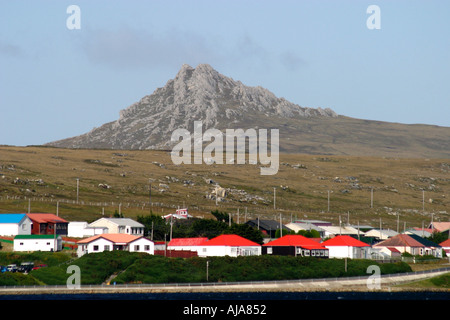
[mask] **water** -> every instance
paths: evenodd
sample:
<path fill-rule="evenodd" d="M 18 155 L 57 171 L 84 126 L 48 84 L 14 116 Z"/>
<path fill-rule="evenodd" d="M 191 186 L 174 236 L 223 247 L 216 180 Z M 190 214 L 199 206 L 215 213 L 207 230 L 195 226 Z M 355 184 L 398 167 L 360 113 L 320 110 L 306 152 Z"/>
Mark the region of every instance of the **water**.
<path fill-rule="evenodd" d="M 60 316 L 64 315 L 79 318 L 121 318 L 130 319 L 137 316 L 147 318 L 158 317 L 164 319 L 185 319 L 212 318 L 216 319 L 257 318 L 277 319 L 281 316 L 294 316 L 298 318 L 312 311 L 316 316 L 325 317 L 334 317 L 338 314 L 351 314 L 361 316 L 376 314 L 380 316 L 388 314 L 390 318 L 403 317 L 406 310 L 433 310 L 433 315 L 437 317 L 445 312 L 448 301 L 450 297 L 450 292 L 232 292 L 217 292 L 213 293 L 124 293 L 102 294 L 62 294 L 12 295 L 0 296 L 0 310 L 16 310 L 23 317 L 35 317 L 37 310 L 51 312 Z"/>
<path fill-rule="evenodd" d="M 318 301 L 351 300 L 368 301 L 379 300 L 390 301 L 415 300 L 422 301 L 426 300 L 435 301 L 442 300 L 446 301 L 450 300 L 450 291 L 445 292 L 236 292 L 192 293 L 120 293 L 94 294 L 49 294 L 1 295 L 0 300 L 82 300 L 108 300 L 137 301 L 141 300 L 172 301 L 200 301 L 212 300 L 241 301 L 245 300 L 272 301 Z"/>

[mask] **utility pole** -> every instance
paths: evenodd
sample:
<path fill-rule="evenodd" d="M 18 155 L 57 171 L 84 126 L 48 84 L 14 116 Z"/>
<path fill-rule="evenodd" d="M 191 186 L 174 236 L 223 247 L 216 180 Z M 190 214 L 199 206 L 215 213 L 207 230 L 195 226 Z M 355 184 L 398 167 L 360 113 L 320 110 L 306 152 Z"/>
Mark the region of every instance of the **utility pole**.
<path fill-rule="evenodd" d="M 423 189 L 422 194 L 422 208 L 423 206 L 422 211 L 424 212 L 425 211 L 424 208 L 425 192 Z"/>
<path fill-rule="evenodd" d="M 276 210 L 276 189 L 274 186 L 273 190 L 274 188 L 274 202 L 273 200 L 274 206 L 274 210 Z"/>
<path fill-rule="evenodd" d="M 326 191 L 328 192 L 328 207 L 327 212 L 331 211 L 330 210 L 330 190 Z"/>
<path fill-rule="evenodd" d="M 77 205 L 79 202 L 79 178 L 75 179 L 77 180 L 77 195 L 76 198 L 77 196 L 76 201 Z"/>
<path fill-rule="evenodd" d="M 371 208 L 373 208 L 373 186 L 371 189 Z"/>

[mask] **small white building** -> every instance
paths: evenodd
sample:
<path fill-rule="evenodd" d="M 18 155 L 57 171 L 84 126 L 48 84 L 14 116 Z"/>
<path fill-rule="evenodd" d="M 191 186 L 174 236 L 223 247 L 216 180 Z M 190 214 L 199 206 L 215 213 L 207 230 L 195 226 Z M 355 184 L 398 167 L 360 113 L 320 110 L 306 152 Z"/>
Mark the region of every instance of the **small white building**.
<path fill-rule="evenodd" d="M 228 256 L 233 257 L 242 256 L 261 255 L 262 248 L 261 245 L 237 235 L 221 235 L 219 236 L 207 241 L 199 246 L 198 253 L 198 257 L 219 256 Z"/>
<path fill-rule="evenodd" d="M 78 246 L 77 253 L 78 257 L 88 253 L 97 253 L 106 251 L 121 250 L 132 252 L 142 252 L 150 254 L 154 254 L 154 242 L 142 236 L 138 236 L 126 234 L 113 234 L 109 233 L 107 234 L 103 234 L 83 239 L 77 242 Z"/>
<path fill-rule="evenodd" d="M 15 235 L 13 243 L 13 250 L 16 251 L 53 251 L 53 252 L 62 250 L 62 237 L 53 235 Z"/>
<path fill-rule="evenodd" d="M 68 237 L 81 238 L 88 237 L 108 232 L 108 228 L 106 227 L 90 227 L 88 223 L 84 221 L 73 221 L 68 223 Z"/>
<path fill-rule="evenodd" d="M 0 214 L 0 236 L 10 236 L 23 235 L 27 235 L 31 234 L 32 222 L 30 218 L 25 214 L 11 213 Z"/>
<path fill-rule="evenodd" d="M 359 240 L 347 235 L 340 235 L 325 241 L 321 244 L 329 250 L 329 258 L 340 258 L 363 259 L 371 259 L 371 246 Z"/>
<path fill-rule="evenodd" d="M 115 233 L 143 236 L 144 234 L 144 225 L 132 219 L 128 218 L 101 218 L 89 224 L 88 227 L 93 228 L 106 228 L 108 233 L 116 234 Z"/>

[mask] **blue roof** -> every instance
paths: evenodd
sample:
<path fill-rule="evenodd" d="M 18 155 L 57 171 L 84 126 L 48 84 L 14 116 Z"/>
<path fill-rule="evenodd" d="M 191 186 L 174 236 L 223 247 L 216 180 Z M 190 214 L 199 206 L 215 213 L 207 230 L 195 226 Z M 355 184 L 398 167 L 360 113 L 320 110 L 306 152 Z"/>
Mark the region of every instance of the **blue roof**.
<path fill-rule="evenodd" d="M 0 223 L 20 223 L 26 214 L 20 214 L 14 213 L 16 214 L 11 214 L 5 213 L 7 214 L 0 214 Z"/>

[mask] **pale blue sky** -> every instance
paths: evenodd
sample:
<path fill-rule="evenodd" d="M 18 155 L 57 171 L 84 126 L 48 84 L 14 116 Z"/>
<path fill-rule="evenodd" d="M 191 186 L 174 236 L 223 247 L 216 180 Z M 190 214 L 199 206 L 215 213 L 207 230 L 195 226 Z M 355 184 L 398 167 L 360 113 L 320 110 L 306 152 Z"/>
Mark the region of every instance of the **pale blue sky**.
<path fill-rule="evenodd" d="M 151 0 L 147 1 L 77 1 L 8 1 L 0 0 L 0 105 L 1 111 L 0 144 L 19 145 L 40 144 L 81 134 L 119 117 L 119 112 L 172 79 L 184 62 L 194 67 L 200 63 L 207 63 L 221 73 L 247 85 L 264 87 L 281 97 L 305 107 L 329 107 L 339 114 L 357 118 L 406 123 L 423 123 L 450 127 L 450 1 L 335 1 L 244 0 L 240 1 Z M 66 27 L 67 7 L 74 4 L 81 8 L 81 30 L 70 30 Z M 381 30 L 371 30 L 366 27 L 367 7 L 374 4 L 381 8 Z"/>

